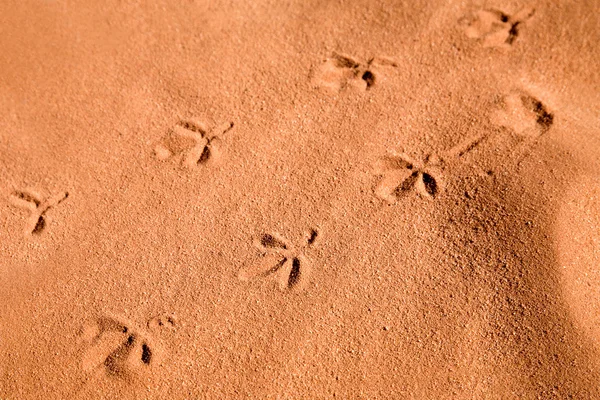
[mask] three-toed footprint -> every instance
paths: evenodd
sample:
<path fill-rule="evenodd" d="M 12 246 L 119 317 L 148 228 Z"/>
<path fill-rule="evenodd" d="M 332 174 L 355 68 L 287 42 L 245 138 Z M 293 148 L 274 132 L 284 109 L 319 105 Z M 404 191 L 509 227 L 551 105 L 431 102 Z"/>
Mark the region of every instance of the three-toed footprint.
<path fill-rule="evenodd" d="M 352 87 L 364 90 L 370 90 L 376 83 L 382 67 L 397 67 L 397 63 L 392 60 L 384 57 L 374 57 L 366 62 L 360 62 L 349 56 L 333 53 L 332 56 L 325 59 L 318 65 L 311 70 L 310 76 L 311 80 L 315 86 L 331 89 L 335 91 L 339 91 L 347 87 Z"/>
<path fill-rule="evenodd" d="M 25 235 L 38 235 L 44 232 L 51 218 L 46 214 L 53 208 L 64 200 L 69 196 L 69 192 L 61 192 L 51 196 L 44 198 L 39 194 L 34 191 L 27 190 L 21 191 L 14 191 L 9 198 L 12 205 L 18 208 L 29 211 L 30 215 L 25 228 Z"/>
<path fill-rule="evenodd" d="M 132 379 L 147 371 L 159 362 L 162 354 L 160 346 L 156 343 L 153 334 L 158 334 L 162 329 L 174 327 L 176 322 L 173 316 L 160 316 L 150 319 L 147 323 L 148 330 L 143 329 L 120 317 L 108 316 L 103 316 L 97 319 L 95 323 L 85 327 L 83 333 L 83 339 L 88 347 L 83 356 L 82 365 L 85 372 L 102 373 L 106 376 L 128 380 Z"/>
<path fill-rule="evenodd" d="M 277 279 L 279 290 L 292 290 L 301 289 L 306 286 L 311 270 L 311 266 L 309 261 L 304 254 L 305 248 L 313 246 L 318 236 L 318 231 L 313 229 L 306 235 L 306 243 L 299 248 L 295 246 L 285 238 L 275 233 L 267 233 L 262 235 L 254 241 L 254 244 L 260 252 L 260 258 L 248 266 L 239 271 L 238 278 L 243 281 L 253 280 L 251 279 L 273 277 Z"/>
<path fill-rule="evenodd" d="M 394 203 L 414 190 L 421 197 L 432 199 L 436 197 L 441 189 L 441 184 L 439 176 L 441 174 L 437 157 L 433 156 L 427 158 L 425 162 L 421 162 L 414 160 L 404 153 L 399 154 L 389 155 L 379 160 L 375 165 L 375 173 L 382 176 L 374 191 L 376 196 L 390 203 Z"/>
<path fill-rule="evenodd" d="M 188 120 L 179 122 L 162 137 L 154 146 L 154 153 L 159 160 L 165 160 L 175 158 L 180 158 L 180 162 L 188 168 L 192 168 L 217 161 L 220 157 L 221 143 L 220 137 L 231 129 L 232 129 L 234 124 L 230 122 L 209 130 L 202 123 Z"/>
<path fill-rule="evenodd" d="M 467 37 L 481 41 L 484 47 L 508 47 L 512 45 L 519 34 L 519 30 L 522 24 L 534 15 L 534 8 L 526 7 L 511 15 L 509 15 L 501 11 L 494 9 L 479 10 L 473 17 L 465 31 Z"/>

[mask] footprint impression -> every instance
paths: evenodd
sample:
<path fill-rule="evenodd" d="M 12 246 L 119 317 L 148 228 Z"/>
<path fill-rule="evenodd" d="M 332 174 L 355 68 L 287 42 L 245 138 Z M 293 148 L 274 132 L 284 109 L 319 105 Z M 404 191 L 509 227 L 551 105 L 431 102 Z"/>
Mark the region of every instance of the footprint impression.
<path fill-rule="evenodd" d="M 508 128 L 521 136 L 531 138 L 536 138 L 547 132 L 554 122 L 554 116 L 546 107 L 542 102 L 524 91 L 516 90 L 505 96 L 502 101 L 498 110 L 492 114 L 491 118 L 496 125 Z"/>
<path fill-rule="evenodd" d="M 159 362 L 160 354 L 160 349 L 155 343 L 150 333 L 137 327 L 125 320 L 117 317 L 104 316 L 97 319 L 96 323 L 85 328 L 83 335 L 88 348 L 83 357 L 82 366 L 85 372 L 103 374 L 109 377 L 129 380 L 147 371 Z M 173 316 L 159 316 L 149 320 L 147 324 L 148 330 L 153 333 L 158 333 L 164 329 L 174 329 L 176 322 Z"/>
<path fill-rule="evenodd" d="M 231 122 L 220 126 L 208 131 L 202 123 L 190 121 L 180 121 L 163 137 L 154 145 L 154 153 L 159 160 L 165 160 L 175 158 L 179 158 L 181 163 L 188 168 L 192 168 L 210 163 L 217 162 L 220 156 L 221 142 L 220 137 L 232 129 L 234 124 Z"/>
<path fill-rule="evenodd" d="M 370 90 L 376 83 L 379 72 L 379 67 L 398 67 L 395 62 L 387 58 L 379 57 L 371 58 L 368 62 L 364 63 L 359 62 L 349 56 L 333 53 L 332 56 L 324 60 L 311 71 L 311 80 L 316 86 L 328 88 L 336 91 L 340 91 L 347 87 L 352 87 L 364 90 Z"/>
<path fill-rule="evenodd" d="M 438 167 L 435 157 L 428 157 L 424 163 L 418 162 L 405 154 L 401 153 L 402 154 L 386 156 L 380 160 L 375 165 L 375 173 L 383 176 L 375 190 L 376 196 L 391 203 L 395 203 L 403 197 L 414 191 L 420 196 L 431 199 L 435 198 L 440 190 L 440 183 Z"/>
<path fill-rule="evenodd" d="M 260 278 L 274 277 L 278 283 L 279 290 L 297 290 L 305 287 L 310 274 L 310 265 L 309 261 L 303 254 L 305 248 L 313 246 L 317 238 L 318 234 L 316 229 L 311 230 L 306 239 L 306 243 L 300 248 L 293 246 L 288 240 L 277 234 L 264 234 L 259 238 L 254 241 L 254 243 L 261 253 L 261 257 L 254 263 L 248 267 L 241 270 L 238 274 L 238 278 L 243 281 L 247 281 Z"/>
<path fill-rule="evenodd" d="M 44 199 L 37 192 L 25 190 L 27 191 L 14 191 L 9 198 L 12 205 L 16 207 L 30 212 L 30 216 L 25 228 L 25 235 L 38 235 L 44 232 L 50 221 L 50 218 L 47 213 L 53 208 L 64 200 L 69 196 L 68 192 L 62 192 Z"/>
<path fill-rule="evenodd" d="M 481 10 L 477 12 L 465 31 L 466 36 L 470 38 L 480 40 L 484 47 L 510 47 L 514 42 L 519 34 L 519 30 L 523 23 L 533 16 L 534 8 L 526 7 L 511 15 L 506 14 L 501 11 L 495 9 Z"/>
<path fill-rule="evenodd" d="M 416 193 L 419 197 L 427 199 L 434 199 L 440 195 L 444 186 L 442 174 L 445 168 L 478 146 L 487 136 L 479 135 L 465 140 L 449 150 L 439 154 L 429 154 L 423 162 L 413 159 L 404 153 L 396 153 L 385 156 L 376 162 L 374 166 L 374 173 L 381 178 L 373 190 L 375 195 L 391 204 L 395 203 L 412 193 Z"/>

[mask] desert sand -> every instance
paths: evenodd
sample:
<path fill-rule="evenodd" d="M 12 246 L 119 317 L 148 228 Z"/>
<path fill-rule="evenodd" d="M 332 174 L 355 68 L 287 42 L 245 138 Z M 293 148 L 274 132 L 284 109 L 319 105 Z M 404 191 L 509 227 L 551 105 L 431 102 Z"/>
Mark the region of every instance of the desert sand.
<path fill-rule="evenodd" d="M 8 1 L 0 4 L 0 399 L 568 399 L 600 399 L 600 3 L 596 1 L 457 1 L 320 0 L 190 1 Z"/>

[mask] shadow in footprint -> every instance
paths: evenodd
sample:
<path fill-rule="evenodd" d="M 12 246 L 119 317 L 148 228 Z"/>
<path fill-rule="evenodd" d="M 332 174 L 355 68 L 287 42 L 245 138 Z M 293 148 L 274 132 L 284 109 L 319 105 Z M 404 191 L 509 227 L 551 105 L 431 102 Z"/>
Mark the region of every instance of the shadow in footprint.
<path fill-rule="evenodd" d="M 149 345 L 147 343 L 141 342 L 139 336 L 131 334 L 127 336 L 126 340 L 122 343 L 111 353 L 105 358 L 104 363 L 107 372 L 111 375 L 121 377 L 125 377 L 131 374 L 132 370 L 136 368 L 135 355 L 137 348 L 140 347 L 141 351 L 139 359 L 143 365 L 150 365 L 152 360 L 152 352 Z"/>
<path fill-rule="evenodd" d="M 542 133 L 544 133 L 549 130 L 553 123 L 554 119 L 554 115 L 548 111 L 542 102 L 532 96 L 524 94 L 525 95 L 521 95 L 521 101 L 524 107 L 531 112 L 536 116 L 536 122 L 538 126 Z"/>

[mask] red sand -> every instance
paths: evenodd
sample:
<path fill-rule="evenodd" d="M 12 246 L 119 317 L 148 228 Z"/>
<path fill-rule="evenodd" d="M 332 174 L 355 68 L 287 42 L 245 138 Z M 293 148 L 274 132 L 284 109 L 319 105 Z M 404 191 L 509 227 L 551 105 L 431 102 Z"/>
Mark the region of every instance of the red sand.
<path fill-rule="evenodd" d="M 600 398 L 600 156 L 600 2 L 495 2 L 265 1 L 105 2 L 24 1 L 0 3 L 0 193 L 0 399 L 370 398 L 461 399 Z"/>

